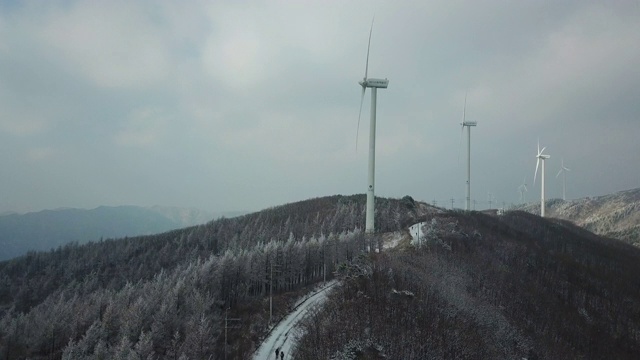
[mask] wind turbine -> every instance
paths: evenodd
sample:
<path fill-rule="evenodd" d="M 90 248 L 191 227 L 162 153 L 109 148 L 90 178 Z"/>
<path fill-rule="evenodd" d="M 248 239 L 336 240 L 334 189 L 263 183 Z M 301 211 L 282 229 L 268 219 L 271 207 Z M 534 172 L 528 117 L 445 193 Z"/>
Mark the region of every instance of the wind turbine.
<path fill-rule="evenodd" d="M 523 182 L 518 188 L 519 193 L 520 191 L 520 200 L 522 204 L 526 203 L 526 193 L 528 190 L 526 182 L 526 177 L 524 180 L 523 178 Z"/>
<path fill-rule="evenodd" d="M 536 170 L 534 174 L 534 186 L 537 174 L 537 171 L 541 161 L 542 161 L 541 176 L 541 217 L 545 217 L 545 195 L 544 182 L 545 178 L 544 173 L 544 164 L 545 160 L 551 157 L 542 153 L 547 147 L 543 147 L 541 151 L 538 139 L 538 153 L 536 156 L 537 159 Z"/>
<path fill-rule="evenodd" d="M 380 88 L 384 89 L 388 87 L 388 79 L 382 79 L 368 78 L 368 66 L 370 46 L 373 23 L 372 19 L 369 37 L 365 71 L 363 80 L 359 82 L 362 88 L 361 102 L 360 107 L 358 121 L 358 132 L 363 102 L 366 88 L 371 88 L 370 132 L 369 137 L 368 175 L 367 201 L 366 206 L 366 218 L 365 229 L 366 233 L 372 233 L 375 231 L 374 222 L 374 213 L 375 209 L 374 204 L 375 200 L 374 196 L 375 174 L 375 142 L 376 120 L 376 111 L 377 89 Z M 357 147 L 357 135 L 356 137 L 356 149 Z"/>
<path fill-rule="evenodd" d="M 471 143 L 471 127 L 477 126 L 477 121 L 466 121 L 466 103 L 467 95 L 465 92 L 465 99 L 463 111 L 462 132 L 464 132 L 464 128 L 467 127 L 467 138 L 468 142 L 467 151 L 467 170 L 466 191 L 466 195 L 465 210 L 471 210 L 470 189 L 471 189 L 470 184 L 470 167 L 471 153 L 470 149 Z"/>
<path fill-rule="evenodd" d="M 570 169 L 564 166 L 563 158 L 561 164 L 561 168 L 560 170 L 556 176 L 557 179 L 562 172 L 563 176 L 563 201 L 566 201 L 566 173 L 567 171 L 571 171 Z"/>

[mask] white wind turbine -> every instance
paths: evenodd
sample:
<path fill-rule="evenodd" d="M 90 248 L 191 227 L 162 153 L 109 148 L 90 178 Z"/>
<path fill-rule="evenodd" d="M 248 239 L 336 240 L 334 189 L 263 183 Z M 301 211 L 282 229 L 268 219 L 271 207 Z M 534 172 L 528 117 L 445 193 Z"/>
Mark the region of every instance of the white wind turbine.
<path fill-rule="evenodd" d="M 561 168 L 556 176 L 557 179 L 561 173 L 563 176 L 563 201 L 566 201 L 566 173 L 567 171 L 571 171 L 570 169 L 564 166 L 564 163 L 562 158 L 561 167 Z"/>
<path fill-rule="evenodd" d="M 466 105 L 467 95 L 465 92 L 465 99 L 463 111 L 462 132 L 464 132 L 464 128 L 467 127 L 467 138 L 468 142 L 467 151 L 467 170 L 466 191 L 466 195 L 465 210 L 471 210 L 470 202 L 471 203 L 470 197 L 471 199 L 470 190 L 471 190 L 470 183 L 470 167 L 471 153 L 470 149 L 471 143 L 470 144 L 471 138 L 471 127 L 477 126 L 477 121 L 466 121 Z"/>
<path fill-rule="evenodd" d="M 528 190 L 526 182 L 526 177 L 524 180 L 523 178 L 523 182 L 518 188 L 519 193 L 520 191 L 520 200 L 522 204 L 526 203 L 526 193 Z"/>
<path fill-rule="evenodd" d="M 544 185 L 545 175 L 544 177 L 545 160 L 551 157 L 542 153 L 547 147 L 543 147 L 541 151 L 538 140 L 538 153 L 536 156 L 537 159 L 536 170 L 534 174 L 534 186 L 537 174 L 537 171 L 541 161 L 542 161 L 541 176 L 541 217 L 545 217 L 545 190 Z"/>
<path fill-rule="evenodd" d="M 361 102 L 360 107 L 358 121 L 358 132 L 363 102 L 366 88 L 371 88 L 370 130 L 369 141 L 368 174 L 368 179 L 365 232 L 372 233 L 375 231 L 374 222 L 374 214 L 375 208 L 374 203 L 375 167 L 375 142 L 376 120 L 376 110 L 377 88 L 388 88 L 388 79 L 382 79 L 368 78 L 368 64 L 373 21 L 372 22 L 370 30 L 367 54 L 364 78 L 359 83 L 362 88 Z M 357 147 L 357 135 L 356 137 L 356 149 Z"/>

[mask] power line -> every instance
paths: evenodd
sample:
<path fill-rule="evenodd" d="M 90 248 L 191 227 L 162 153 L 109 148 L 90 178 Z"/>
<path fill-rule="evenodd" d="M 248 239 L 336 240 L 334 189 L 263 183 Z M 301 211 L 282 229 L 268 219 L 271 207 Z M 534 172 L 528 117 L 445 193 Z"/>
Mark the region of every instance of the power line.
<path fill-rule="evenodd" d="M 239 322 L 242 320 L 239 318 L 228 318 L 228 312 L 229 308 L 228 307 L 225 311 L 225 323 L 224 328 L 225 332 L 224 347 L 225 360 L 227 359 L 227 330 L 230 329 L 237 329 L 241 326 L 239 325 L 241 324 L 235 323 L 237 325 L 233 325 L 229 326 L 229 322 Z"/>

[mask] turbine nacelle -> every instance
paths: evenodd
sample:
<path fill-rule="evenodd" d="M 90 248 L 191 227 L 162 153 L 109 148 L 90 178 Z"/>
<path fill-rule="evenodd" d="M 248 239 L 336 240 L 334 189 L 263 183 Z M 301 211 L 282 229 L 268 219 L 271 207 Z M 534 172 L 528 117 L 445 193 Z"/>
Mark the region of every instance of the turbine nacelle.
<path fill-rule="evenodd" d="M 368 87 L 371 88 L 387 88 L 389 83 L 388 79 L 384 79 L 366 78 L 359 82 L 359 84 L 364 88 Z"/>
<path fill-rule="evenodd" d="M 536 156 L 537 159 L 536 168 L 534 175 L 534 182 L 533 182 L 535 185 L 537 174 L 537 172 L 540 164 L 540 160 L 544 161 L 545 160 L 550 158 L 550 155 L 543 154 L 543 153 L 546 148 L 547 147 L 542 147 L 544 148 L 540 149 L 540 145 L 538 140 L 538 152 Z M 544 178 L 543 181 L 544 183 Z"/>
<path fill-rule="evenodd" d="M 477 121 L 464 121 L 460 124 L 464 127 L 465 126 L 469 127 L 473 126 L 477 126 Z"/>

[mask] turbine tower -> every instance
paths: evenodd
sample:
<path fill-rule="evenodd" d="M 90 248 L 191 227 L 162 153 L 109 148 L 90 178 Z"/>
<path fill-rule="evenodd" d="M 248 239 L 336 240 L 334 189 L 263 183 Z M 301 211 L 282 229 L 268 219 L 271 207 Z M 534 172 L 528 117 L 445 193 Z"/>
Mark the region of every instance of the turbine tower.
<path fill-rule="evenodd" d="M 560 170 L 556 176 L 557 179 L 560 174 L 564 175 L 563 176 L 563 201 L 566 201 L 566 173 L 567 171 L 571 171 L 570 169 L 564 166 L 563 158 L 561 164 L 561 168 Z"/>
<path fill-rule="evenodd" d="M 388 79 L 382 79 L 368 78 L 368 66 L 370 46 L 371 37 L 373 25 L 373 19 L 372 22 L 369 37 L 365 71 L 363 80 L 359 82 L 362 88 L 361 102 L 358 120 L 358 132 L 363 102 L 366 88 L 371 88 L 370 132 L 369 137 L 368 175 L 367 199 L 366 208 L 366 218 L 365 229 L 366 233 L 375 233 L 374 218 L 375 207 L 374 204 L 375 200 L 374 196 L 375 184 L 375 142 L 376 120 L 376 111 L 377 89 L 380 88 L 384 89 L 388 87 Z M 357 135 L 356 137 L 356 149 L 357 147 Z"/>
<path fill-rule="evenodd" d="M 543 147 L 541 151 L 540 146 L 538 140 L 538 153 L 536 156 L 537 159 L 536 170 L 534 174 L 534 186 L 537 174 L 537 171 L 541 161 L 542 161 L 541 176 L 541 217 L 545 217 L 545 192 L 544 183 L 545 177 L 544 172 L 545 164 L 545 160 L 551 157 L 542 153 L 547 147 Z"/>
<path fill-rule="evenodd" d="M 471 127 L 477 126 L 477 121 L 466 121 L 466 103 L 467 95 L 465 92 L 465 99 L 463 111 L 462 131 L 464 132 L 464 128 L 467 127 L 467 140 L 468 144 L 467 149 L 467 170 L 466 191 L 466 195 L 465 210 L 469 211 L 471 208 L 471 198 L 470 191 L 471 193 L 470 178 L 471 169 L 470 171 L 471 149 L 470 150 L 471 142 Z"/>
<path fill-rule="evenodd" d="M 523 182 L 518 188 L 519 193 L 520 191 L 520 200 L 522 204 L 526 203 L 526 193 L 528 190 L 526 182 L 526 177 L 524 180 L 523 178 Z"/>

